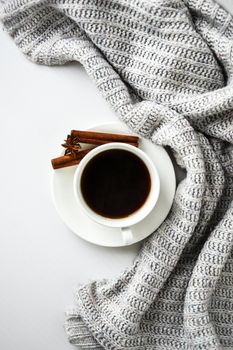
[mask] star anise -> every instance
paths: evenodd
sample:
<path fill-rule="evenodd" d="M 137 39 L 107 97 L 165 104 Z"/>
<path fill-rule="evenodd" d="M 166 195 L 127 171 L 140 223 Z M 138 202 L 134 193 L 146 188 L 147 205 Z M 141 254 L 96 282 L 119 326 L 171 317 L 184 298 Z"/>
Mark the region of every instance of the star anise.
<path fill-rule="evenodd" d="M 72 137 L 71 135 L 67 135 L 67 139 L 66 139 L 64 144 L 61 145 L 66 149 L 65 151 L 65 155 L 69 155 L 73 157 L 74 158 L 76 158 L 76 156 L 79 151 L 81 147 L 79 143 L 78 137 Z"/>

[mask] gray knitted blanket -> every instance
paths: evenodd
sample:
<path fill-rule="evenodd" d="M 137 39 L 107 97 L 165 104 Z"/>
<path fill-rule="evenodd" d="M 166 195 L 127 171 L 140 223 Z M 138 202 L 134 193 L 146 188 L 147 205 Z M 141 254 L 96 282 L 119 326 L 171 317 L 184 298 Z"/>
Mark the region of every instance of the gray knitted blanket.
<path fill-rule="evenodd" d="M 220 349 L 233 349 L 233 142 L 233 18 L 213 0 L 4 0 L 0 0 L 1 18 L 5 28 L 25 55 L 34 62 L 47 65 L 59 65 L 71 61 L 81 62 L 104 96 L 119 116 L 133 131 L 157 144 L 170 146 L 179 165 L 186 170 L 186 177 L 178 186 L 172 210 L 163 224 L 146 240 L 132 266 L 116 279 L 94 282 L 79 289 L 76 295 L 76 305 L 67 317 L 65 327 L 70 342 L 84 349 L 138 350 L 167 349 L 209 350 Z"/>

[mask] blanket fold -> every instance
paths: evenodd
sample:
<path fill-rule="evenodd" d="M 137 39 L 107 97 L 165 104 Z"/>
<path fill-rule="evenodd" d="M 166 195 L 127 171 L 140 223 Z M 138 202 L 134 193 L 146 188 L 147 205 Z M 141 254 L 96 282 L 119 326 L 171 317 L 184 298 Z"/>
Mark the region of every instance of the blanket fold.
<path fill-rule="evenodd" d="M 79 61 L 96 84 L 104 97 L 118 115 L 133 131 L 157 144 L 171 148 L 179 165 L 186 170 L 187 175 L 178 186 L 172 208 L 166 220 L 144 243 L 132 266 L 115 279 L 93 282 L 80 288 L 76 294 L 74 309 L 68 313 L 65 326 L 69 341 L 83 349 L 136 350 L 169 349 L 206 350 L 233 349 L 233 94 L 233 17 L 212 0 L 4 0 L 0 0 L 0 16 L 5 29 L 28 58 L 36 63 L 48 65 L 64 64 L 71 61 Z"/>

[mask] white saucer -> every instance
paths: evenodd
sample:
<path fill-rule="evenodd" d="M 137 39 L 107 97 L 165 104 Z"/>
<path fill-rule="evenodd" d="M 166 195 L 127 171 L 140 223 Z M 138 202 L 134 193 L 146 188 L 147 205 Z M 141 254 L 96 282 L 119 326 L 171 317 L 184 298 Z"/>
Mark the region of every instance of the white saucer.
<path fill-rule="evenodd" d="M 54 171 L 52 179 L 52 190 L 55 206 L 64 223 L 76 234 L 82 238 L 92 243 L 103 246 L 114 247 L 125 246 L 119 228 L 110 228 L 94 222 L 85 214 L 81 206 L 76 202 L 73 191 L 73 178 L 75 170 L 77 166 L 73 166 Z M 131 244 L 138 242 L 147 237 L 159 227 L 166 217 L 171 207 L 175 192 L 176 182 L 174 169 L 171 161 L 167 153 L 163 147 L 154 145 L 146 139 L 140 139 L 140 148 L 147 153 L 157 168 L 160 178 L 160 185 L 161 185 L 159 198 L 155 207 L 149 215 L 142 221 L 132 227 L 134 238 Z M 131 133 L 123 123 L 112 123 L 99 125 L 90 129 L 104 132 Z"/>

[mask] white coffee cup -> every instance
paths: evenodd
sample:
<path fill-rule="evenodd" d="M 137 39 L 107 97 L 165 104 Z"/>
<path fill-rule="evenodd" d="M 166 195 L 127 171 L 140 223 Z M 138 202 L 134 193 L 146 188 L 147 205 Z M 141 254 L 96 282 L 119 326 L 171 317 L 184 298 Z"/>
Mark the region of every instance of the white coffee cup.
<path fill-rule="evenodd" d="M 77 167 L 74 175 L 73 186 L 75 197 L 85 212 L 91 219 L 100 224 L 111 227 L 117 227 L 121 229 L 121 233 L 124 244 L 128 245 L 132 243 L 134 239 L 133 234 L 131 227 L 144 219 L 151 211 L 154 207 L 158 199 L 160 190 L 160 181 L 158 173 L 154 165 L 148 156 L 141 150 L 131 145 L 124 143 L 119 143 L 110 143 L 99 146 L 91 150 L 81 161 Z M 151 180 L 151 188 L 147 198 L 143 205 L 137 210 L 128 216 L 121 218 L 108 218 L 100 215 L 92 210 L 88 205 L 83 197 L 81 189 L 81 178 L 84 170 L 89 161 L 98 154 L 104 151 L 115 149 L 125 150 L 130 152 L 134 154 L 142 160 L 146 166 L 149 172 Z"/>

